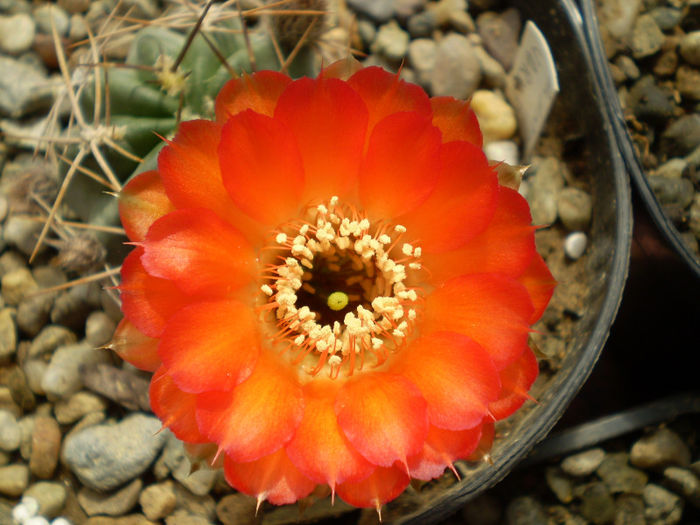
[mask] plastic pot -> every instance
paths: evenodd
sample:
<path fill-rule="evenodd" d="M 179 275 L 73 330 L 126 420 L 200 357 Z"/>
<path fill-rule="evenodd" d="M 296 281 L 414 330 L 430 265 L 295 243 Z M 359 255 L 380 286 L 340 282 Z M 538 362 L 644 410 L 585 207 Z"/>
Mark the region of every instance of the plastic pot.
<path fill-rule="evenodd" d="M 594 203 L 586 275 L 585 310 L 572 341 L 567 341 L 567 352 L 561 367 L 551 378 L 538 395 L 538 403 L 528 403 L 496 442 L 491 453 L 492 462 L 457 464 L 463 479 L 450 485 L 438 480 L 387 505 L 383 513 L 385 521 L 404 524 L 433 523 L 448 516 L 468 501 L 502 480 L 553 427 L 589 376 L 605 343 L 620 303 L 628 269 L 632 227 L 631 192 L 606 105 L 593 69 L 593 60 L 587 50 L 580 13 L 570 0 L 533 2 L 513 0 L 510 4 L 520 10 L 523 21 L 532 20 L 544 34 L 551 48 L 558 72 L 561 91 L 549 117 L 548 130 L 576 137 L 575 173 L 589 179 Z"/>
<path fill-rule="evenodd" d="M 614 83 L 611 76 L 606 55 L 600 35 L 598 22 L 595 10 L 594 0 L 580 0 L 580 4 L 584 31 L 593 61 L 593 70 L 615 134 L 625 164 L 640 198 L 643 202 L 656 226 L 668 244 L 695 275 L 700 279 L 700 261 L 693 254 L 681 238 L 679 233 L 669 216 L 665 213 L 650 186 L 641 160 L 634 146 L 631 135 L 628 130 Z"/>

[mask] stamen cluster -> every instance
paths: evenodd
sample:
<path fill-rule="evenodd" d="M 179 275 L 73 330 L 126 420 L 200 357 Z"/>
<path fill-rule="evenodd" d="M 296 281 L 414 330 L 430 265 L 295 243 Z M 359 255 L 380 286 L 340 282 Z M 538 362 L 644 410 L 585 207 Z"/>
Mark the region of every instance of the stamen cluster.
<path fill-rule="evenodd" d="M 347 364 L 347 374 L 351 375 L 357 367 L 361 368 L 370 355 L 374 367 L 383 364 L 389 352 L 399 349 L 411 333 L 417 316 L 418 288 L 407 286 L 408 272 L 421 269 L 421 248 L 405 243 L 398 247 L 407 229 L 401 225 L 373 224 L 356 210 L 339 206 L 337 197 L 308 211 L 309 221 L 277 233 L 275 243 L 287 252 L 282 263 L 270 267 L 272 284 L 263 284 L 261 288 L 275 314 L 279 329 L 278 336 L 297 350 L 299 363 L 308 357 L 316 360 L 316 365 L 306 370 L 314 376 L 326 367 L 331 377 L 336 377 L 343 366 Z M 349 301 L 357 306 L 346 314 L 342 320 L 324 324 L 319 321 L 319 314 L 299 301 L 300 290 L 312 294 L 318 293 L 311 283 L 314 270 L 322 263 L 329 272 L 341 272 L 341 265 L 352 268 L 351 275 L 343 276 L 341 284 L 360 293 L 349 293 Z"/>

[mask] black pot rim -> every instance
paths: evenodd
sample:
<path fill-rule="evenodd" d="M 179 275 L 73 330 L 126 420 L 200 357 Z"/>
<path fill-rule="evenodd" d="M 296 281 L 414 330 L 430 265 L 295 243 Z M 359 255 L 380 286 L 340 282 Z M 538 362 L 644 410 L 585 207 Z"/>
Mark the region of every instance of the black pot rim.
<path fill-rule="evenodd" d="M 593 0 L 579 0 L 583 22 L 583 28 L 589 51 L 593 59 L 593 70 L 609 114 L 609 119 L 612 125 L 626 166 L 644 204 L 658 229 L 676 253 L 693 272 L 700 279 L 700 262 L 693 255 L 688 247 L 682 240 L 678 231 L 663 209 L 653 192 L 645 174 L 641 161 L 633 145 L 632 138 L 625 122 L 624 115 L 607 63 L 607 57 L 603 47 Z"/>

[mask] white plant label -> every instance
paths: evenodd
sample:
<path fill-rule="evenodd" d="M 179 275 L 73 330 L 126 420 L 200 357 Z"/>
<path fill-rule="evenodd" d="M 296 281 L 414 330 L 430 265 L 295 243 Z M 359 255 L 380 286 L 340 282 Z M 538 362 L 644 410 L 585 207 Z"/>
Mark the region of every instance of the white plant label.
<path fill-rule="evenodd" d="M 506 96 L 515 109 L 523 143 L 523 159 L 529 159 L 548 116 L 554 99 L 559 91 L 558 77 L 554 61 L 546 39 L 537 27 L 532 21 L 527 21 L 513 65 L 506 79 Z"/>

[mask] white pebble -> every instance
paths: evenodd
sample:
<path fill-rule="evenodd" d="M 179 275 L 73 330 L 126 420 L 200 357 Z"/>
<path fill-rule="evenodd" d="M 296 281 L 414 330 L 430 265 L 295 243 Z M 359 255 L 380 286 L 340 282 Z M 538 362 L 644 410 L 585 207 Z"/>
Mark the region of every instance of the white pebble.
<path fill-rule="evenodd" d="M 582 256 L 585 251 L 587 244 L 587 237 L 585 233 L 581 232 L 573 232 L 566 237 L 564 243 L 564 251 L 567 257 L 573 260 L 576 260 Z"/>
<path fill-rule="evenodd" d="M 27 519 L 29 520 L 24 521 L 22 525 L 50 525 L 48 520 L 45 517 L 41 516 L 36 516 L 34 517 Z"/>
<path fill-rule="evenodd" d="M 20 503 L 13 508 L 12 513 L 13 518 L 16 522 L 23 523 L 35 514 L 29 510 L 27 506 L 22 503 Z"/>
<path fill-rule="evenodd" d="M 72 525 L 70 521 L 67 519 L 63 517 L 59 517 L 54 519 L 51 523 L 51 525 Z"/>
<path fill-rule="evenodd" d="M 494 141 L 484 145 L 484 152 L 490 161 L 501 162 L 505 162 L 511 166 L 515 166 L 519 164 L 519 155 L 518 146 L 514 141 L 506 140 L 501 141 Z"/>

